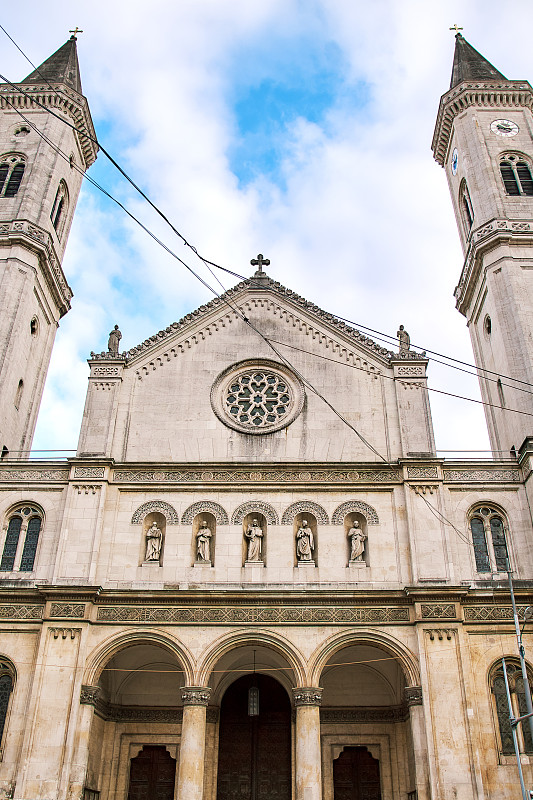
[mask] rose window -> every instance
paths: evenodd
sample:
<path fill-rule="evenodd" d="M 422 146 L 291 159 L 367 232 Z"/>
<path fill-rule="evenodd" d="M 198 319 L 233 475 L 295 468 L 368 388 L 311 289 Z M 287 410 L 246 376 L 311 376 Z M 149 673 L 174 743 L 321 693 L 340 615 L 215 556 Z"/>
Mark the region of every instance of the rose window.
<path fill-rule="evenodd" d="M 243 425 L 252 425 L 257 428 L 268 426 L 282 420 L 292 406 L 290 389 L 287 381 L 280 376 L 272 372 L 263 371 L 242 374 L 228 387 L 225 400 L 227 409 L 233 418 Z"/>
<path fill-rule="evenodd" d="M 228 368 L 218 376 L 211 390 L 211 401 L 214 412 L 223 423 L 243 433 L 271 433 L 290 424 L 300 412 L 303 406 L 304 397 L 303 386 L 298 378 L 284 365 L 265 359 L 245 361 Z"/>

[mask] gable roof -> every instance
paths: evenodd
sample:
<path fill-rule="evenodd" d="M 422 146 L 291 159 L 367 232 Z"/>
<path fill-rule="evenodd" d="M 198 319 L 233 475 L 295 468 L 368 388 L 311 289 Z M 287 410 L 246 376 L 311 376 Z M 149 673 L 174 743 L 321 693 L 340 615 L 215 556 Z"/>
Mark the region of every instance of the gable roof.
<path fill-rule="evenodd" d="M 217 308 L 227 307 L 226 301 L 234 304 L 239 296 L 249 289 L 258 291 L 269 290 L 303 309 L 312 317 L 335 328 L 345 336 L 351 339 L 358 345 L 383 360 L 389 361 L 393 357 L 398 359 L 398 354 L 391 351 L 375 342 L 372 338 L 352 327 L 345 322 L 272 279 L 262 271 L 238 284 L 180 319 L 119 356 L 128 361 L 148 352 L 159 345 L 180 330 L 186 330 L 190 324 L 199 320 Z M 104 359 L 117 356 L 103 352 L 99 354 L 91 352 L 91 359 Z M 409 359 L 424 359 L 425 355 L 410 350 Z"/>

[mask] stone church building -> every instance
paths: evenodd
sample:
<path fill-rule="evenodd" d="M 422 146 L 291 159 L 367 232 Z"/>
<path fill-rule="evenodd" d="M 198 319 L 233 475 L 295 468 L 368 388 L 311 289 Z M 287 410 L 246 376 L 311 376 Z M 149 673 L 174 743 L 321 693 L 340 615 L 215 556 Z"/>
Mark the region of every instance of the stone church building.
<path fill-rule="evenodd" d="M 525 713 L 525 700 L 506 573 L 507 560 L 513 570 L 519 616 L 533 603 L 532 489 L 533 449 L 533 157 L 532 86 L 503 76 L 458 33 L 450 88 L 440 99 L 432 149 L 448 180 L 465 258 L 455 295 L 458 310 L 468 319 L 495 460 L 479 462 L 437 459 L 426 382 L 427 357 L 411 349 L 406 331 L 400 330 L 398 353 L 389 351 L 268 276 L 261 256 L 251 277 L 124 353 L 118 329 L 111 333 L 107 352 L 91 354 L 87 396 L 76 457 L 61 461 L 24 461 L 31 442 L 57 326 L 73 297 L 61 264 L 82 176 L 98 156 L 90 110 L 82 91 L 74 37 L 18 85 L 0 85 L 0 448 L 0 798 L 27 800 L 468 800 L 517 798 L 520 792 L 502 670 L 502 656 L 506 656 L 514 714 Z M 527 724 L 516 734 L 527 786 L 533 787 L 533 740 Z M 524 642 L 533 668 L 527 627 Z"/>

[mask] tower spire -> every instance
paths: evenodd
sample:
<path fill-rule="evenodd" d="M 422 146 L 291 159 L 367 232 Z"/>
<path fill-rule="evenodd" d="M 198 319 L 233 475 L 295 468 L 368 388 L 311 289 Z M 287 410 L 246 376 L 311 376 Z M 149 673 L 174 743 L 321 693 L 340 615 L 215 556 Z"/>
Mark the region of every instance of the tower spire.
<path fill-rule="evenodd" d="M 79 65 L 77 55 L 76 37 L 72 36 L 69 40 L 47 59 L 35 70 L 22 81 L 22 84 L 33 84 L 46 82 L 53 83 L 62 83 L 73 89 L 81 95 L 83 93 L 82 89 Z"/>
<path fill-rule="evenodd" d="M 454 57 L 451 80 L 450 89 L 464 81 L 477 80 L 506 80 L 505 76 L 500 72 L 486 59 L 479 52 L 473 48 L 461 34 L 457 31 Z"/>

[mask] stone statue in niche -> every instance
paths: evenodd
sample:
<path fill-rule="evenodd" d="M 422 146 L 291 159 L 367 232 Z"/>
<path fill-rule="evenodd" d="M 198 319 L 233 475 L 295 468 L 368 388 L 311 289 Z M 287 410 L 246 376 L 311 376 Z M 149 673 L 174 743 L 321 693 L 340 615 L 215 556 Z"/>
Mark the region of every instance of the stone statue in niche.
<path fill-rule="evenodd" d="M 201 526 L 196 535 L 197 551 L 197 560 L 201 562 L 210 562 L 210 540 L 212 536 L 211 530 L 209 528 L 206 521 L 203 520 Z"/>
<path fill-rule="evenodd" d="M 404 326 L 400 325 L 397 332 L 397 336 L 399 340 L 399 351 L 400 355 L 407 355 L 410 349 L 410 337 L 407 331 L 405 331 Z"/>
<path fill-rule="evenodd" d="M 115 325 L 113 330 L 110 332 L 108 342 L 108 352 L 114 354 L 118 355 L 119 349 L 119 343 L 122 337 L 120 330 L 118 325 Z"/>
<path fill-rule="evenodd" d="M 248 541 L 247 550 L 247 562 L 262 562 L 262 544 L 263 532 L 261 527 L 259 527 L 257 519 L 253 519 L 252 524 L 248 526 L 247 530 L 245 532 L 245 537 Z"/>
<path fill-rule="evenodd" d="M 308 527 L 307 520 L 303 519 L 301 525 L 296 535 L 296 546 L 297 558 L 299 562 L 308 562 L 313 560 L 314 540 L 312 530 Z"/>
<path fill-rule="evenodd" d="M 159 562 L 161 554 L 162 540 L 162 530 L 158 527 L 156 522 L 153 522 L 151 526 L 146 533 L 146 550 L 145 561 L 155 562 Z"/>
<path fill-rule="evenodd" d="M 365 543 L 367 536 L 361 528 L 359 523 L 356 519 L 352 524 L 352 526 L 348 532 L 348 537 L 350 540 L 350 563 L 355 561 L 359 562 L 363 561 L 363 558 Z"/>

